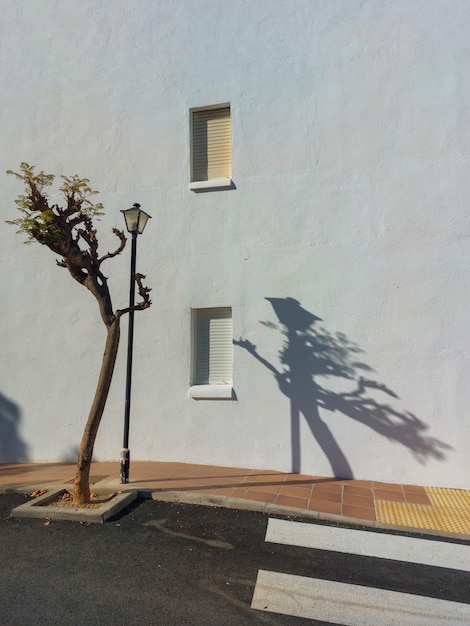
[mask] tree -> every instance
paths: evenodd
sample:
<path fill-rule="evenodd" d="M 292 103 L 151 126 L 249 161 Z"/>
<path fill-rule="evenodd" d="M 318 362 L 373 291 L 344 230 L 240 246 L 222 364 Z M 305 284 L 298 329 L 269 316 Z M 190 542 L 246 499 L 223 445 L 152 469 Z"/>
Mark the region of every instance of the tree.
<path fill-rule="evenodd" d="M 74 279 L 89 290 L 97 300 L 101 317 L 106 329 L 106 343 L 94 398 L 79 447 L 73 493 L 74 504 L 81 505 L 90 500 L 89 475 L 94 445 L 108 395 L 117 355 L 120 335 L 120 317 L 132 310 L 143 310 L 152 305 L 149 296 L 150 289 L 144 286 L 142 282 L 146 277 L 138 273 L 134 276 L 142 300 L 134 306 L 114 311 L 107 280 L 100 268 L 103 262 L 120 254 L 126 245 L 126 238 L 122 230 L 112 229 L 119 240 L 119 245 L 114 252 L 109 252 L 100 257 L 98 253 L 98 240 L 92 219 L 103 214 L 103 206 L 90 200 L 97 192 L 90 188 L 88 179 L 82 179 L 77 176 L 61 176 L 63 183 L 60 189 L 65 200 L 65 208 L 50 203 L 45 192 L 46 187 L 53 185 L 54 176 L 43 172 L 35 173 L 35 168 L 22 162 L 19 173 L 10 170 L 6 173 L 13 175 L 24 182 L 26 189 L 25 194 L 19 196 L 15 202 L 22 215 L 17 219 L 6 222 L 20 227 L 18 233 L 27 234 L 27 243 L 37 241 L 62 258 L 56 261 L 59 267 L 66 268 Z"/>

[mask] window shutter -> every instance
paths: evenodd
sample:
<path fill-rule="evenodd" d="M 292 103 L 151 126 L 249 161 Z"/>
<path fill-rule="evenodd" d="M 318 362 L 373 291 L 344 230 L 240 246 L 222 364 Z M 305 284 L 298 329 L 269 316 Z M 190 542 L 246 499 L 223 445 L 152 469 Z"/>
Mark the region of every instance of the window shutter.
<path fill-rule="evenodd" d="M 230 308 L 215 308 L 213 309 L 197 309 L 196 314 L 196 335 L 195 384 L 232 384 L 232 316 Z"/>
<path fill-rule="evenodd" d="M 192 116 L 192 181 L 202 181 L 217 178 L 231 178 L 231 127 L 230 106 L 218 109 L 210 109 L 199 111 L 193 111 Z"/>

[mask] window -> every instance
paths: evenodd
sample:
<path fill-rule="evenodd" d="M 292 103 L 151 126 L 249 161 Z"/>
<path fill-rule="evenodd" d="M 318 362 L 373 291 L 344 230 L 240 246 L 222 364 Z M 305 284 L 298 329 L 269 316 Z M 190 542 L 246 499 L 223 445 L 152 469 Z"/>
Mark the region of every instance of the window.
<path fill-rule="evenodd" d="M 231 117 L 229 104 L 210 108 L 191 110 L 191 189 L 218 187 L 231 187 Z"/>
<path fill-rule="evenodd" d="M 197 309 L 193 311 L 194 319 L 194 384 L 232 384 L 232 315 L 231 308 L 219 308 Z"/>

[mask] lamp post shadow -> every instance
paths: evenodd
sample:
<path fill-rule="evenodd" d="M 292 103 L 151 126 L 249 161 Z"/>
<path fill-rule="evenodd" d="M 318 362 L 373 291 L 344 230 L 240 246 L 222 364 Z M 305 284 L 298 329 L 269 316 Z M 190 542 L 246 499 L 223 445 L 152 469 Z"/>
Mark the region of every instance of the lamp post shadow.
<path fill-rule="evenodd" d="M 260 354 L 255 345 L 247 339 L 234 340 L 233 344 L 246 350 L 272 373 L 281 391 L 290 401 L 290 415 L 292 462 L 292 473 L 302 472 L 301 445 L 301 416 L 303 416 L 314 438 L 327 458 L 334 476 L 340 478 L 354 478 L 353 470 L 345 454 L 337 442 L 324 418 L 324 411 L 337 412 L 371 428 L 383 436 L 402 444 L 421 462 L 430 457 L 441 459 L 445 458 L 444 450 L 449 450 L 450 446 L 425 434 L 428 426 L 411 413 L 395 409 L 389 404 L 376 400 L 368 390 L 398 400 L 397 395 L 385 385 L 364 376 L 373 372 L 372 368 L 358 360 L 362 350 L 342 333 L 332 333 L 319 324 L 322 320 L 302 307 L 298 301 L 292 298 L 265 298 L 271 303 L 279 323 L 261 322 L 264 326 L 279 330 L 286 338 L 279 354 L 280 368 L 271 363 Z M 339 378 L 349 382 L 351 390 L 346 392 L 337 392 L 328 388 L 323 382 L 330 378 Z"/>

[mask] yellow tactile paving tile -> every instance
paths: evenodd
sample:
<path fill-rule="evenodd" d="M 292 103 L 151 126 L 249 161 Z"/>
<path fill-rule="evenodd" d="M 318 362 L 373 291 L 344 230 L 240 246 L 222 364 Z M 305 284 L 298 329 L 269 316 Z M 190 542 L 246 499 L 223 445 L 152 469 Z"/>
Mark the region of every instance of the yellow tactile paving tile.
<path fill-rule="evenodd" d="M 462 534 L 470 534 L 470 496 L 469 492 L 458 490 L 434 488 L 425 488 L 433 504 L 433 505 L 410 504 L 383 500 L 375 500 L 375 506 L 376 516 L 378 521 L 388 524 L 441 531 Z"/>
<path fill-rule="evenodd" d="M 440 507 L 447 507 L 470 510 L 470 492 L 462 490 L 430 487 L 425 487 L 425 490 L 433 505 Z"/>

